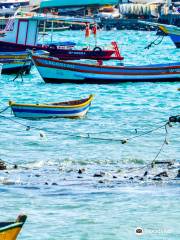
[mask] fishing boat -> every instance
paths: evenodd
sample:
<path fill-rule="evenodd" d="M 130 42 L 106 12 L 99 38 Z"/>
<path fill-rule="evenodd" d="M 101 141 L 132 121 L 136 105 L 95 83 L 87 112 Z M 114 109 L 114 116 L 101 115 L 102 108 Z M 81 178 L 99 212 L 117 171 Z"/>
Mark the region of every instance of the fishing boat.
<path fill-rule="evenodd" d="M 74 100 L 63 102 L 54 103 L 46 104 L 18 104 L 14 102 L 10 101 L 9 104 L 15 116 L 21 118 L 39 119 L 40 118 L 58 118 L 56 117 L 63 118 L 79 118 L 85 116 L 89 109 L 92 101 L 93 99 L 93 95 L 88 96 L 90 97 L 84 99 L 78 100 Z"/>
<path fill-rule="evenodd" d="M 106 60 L 115 59 L 120 60 L 124 59 L 120 56 L 116 55 L 116 49 L 113 48 L 109 49 L 103 49 L 97 45 L 95 40 L 94 48 L 90 49 L 89 46 L 82 49 L 66 49 L 67 43 L 66 41 L 64 46 L 62 42 L 58 43 L 54 43 L 53 38 L 53 34 L 54 22 L 57 21 L 80 24 L 86 26 L 86 36 L 90 31 L 90 25 L 94 27 L 95 23 L 93 18 L 83 18 L 63 17 L 45 14 L 29 13 L 20 12 L 13 17 L 9 19 L 5 28 L 0 35 L 0 52 L 6 52 L 8 51 L 13 52 L 25 51 L 26 49 L 33 50 L 44 50 L 49 52 L 51 56 L 61 58 L 59 59 L 65 60 L 74 59 L 72 60 L 83 59 L 87 59 Z M 41 23 L 44 23 L 44 27 L 43 32 L 45 32 L 47 20 L 52 23 L 52 30 L 50 36 L 50 43 L 46 42 L 43 37 L 39 42 L 39 30 L 42 30 Z M 95 34 L 96 30 L 94 29 Z"/>
<path fill-rule="evenodd" d="M 8 74 L 8 75 L 12 74 L 16 74 L 20 72 L 24 74 L 25 72 L 25 74 L 29 74 L 32 66 L 32 61 L 29 59 L 25 60 L 21 59 L 17 60 L 13 59 L 3 59 L 5 60 L 0 60 L 0 62 L 2 65 L 2 72 L 0 73 L 4 74 Z"/>
<path fill-rule="evenodd" d="M 29 51 L 22 51 L 20 52 L 0 52 L 0 64 L 2 64 L 2 74 L 15 74 L 21 71 L 22 72 L 27 74 L 30 72 L 32 65 L 33 65 L 31 60 L 29 57 Z M 44 54 L 44 55 L 48 54 L 47 52 L 43 51 L 35 51 L 35 54 L 41 55 Z"/>
<path fill-rule="evenodd" d="M 20 215 L 15 222 L 0 222 L 0 239 L 3 240 L 16 240 L 18 235 L 20 232 L 27 218 L 27 216 L 25 215 Z"/>
<path fill-rule="evenodd" d="M 88 64 L 80 62 L 66 61 L 61 61 L 57 59 L 50 57 L 32 56 L 33 61 L 37 68 L 41 76 L 46 83 L 63 83 L 67 82 L 76 83 L 113 83 L 130 81 L 134 82 L 141 81 L 179 81 L 180 77 L 180 62 L 175 63 L 159 64 L 155 64 L 140 66 L 106 66 L 99 64 Z"/>
<path fill-rule="evenodd" d="M 180 48 L 180 27 L 175 26 L 171 25 L 159 25 L 159 28 L 170 37 L 173 42 L 177 48 Z"/>

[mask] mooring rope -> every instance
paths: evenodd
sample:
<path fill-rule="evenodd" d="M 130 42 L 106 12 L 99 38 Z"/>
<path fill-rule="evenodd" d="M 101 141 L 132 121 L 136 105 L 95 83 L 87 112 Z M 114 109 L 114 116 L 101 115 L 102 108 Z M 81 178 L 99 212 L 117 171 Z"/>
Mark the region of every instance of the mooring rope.
<path fill-rule="evenodd" d="M 59 135 L 65 135 L 78 138 L 88 139 L 104 141 L 121 142 L 122 144 L 126 144 L 129 141 L 133 139 L 139 138 L 139 137 L 147 135 L 160 129 L 165 127 L 167 123 L 167 122 L 164 124 L 150 130 L 137 135 L 135 135 L 129 138 L 123 138 L 119 139 L 115 138 L 108 138 L 96 137 L 92 137 L 90 133 L 85 133 L 86 135 L 84 136 L 70 133 L 66 132 L 59 132 L 52 130 L 44 129 L 27 125 L 25 124 L 10 118 L 2 115 L 0 115 L 1 118 L 9 119 L 8 120 L 16 123 L 26 128 L 27 132 L 28 131 L 31 129 L 37 130 L 40 131 L 44 131 L 48 133 Z"/>
<path fill-rule="evenodd" d="M 169 117 L 169 121 L 164 125 L 165 131 L 165 136 L 162 144 L 161 145 L 159 150 L 152 161 L 152 162 L 147 164 L 147 165 L 134 169 L 127 171 L 126 172 L 126 173 L 130 173 L 138 171 L 146 168 L 148 169 L 149 167 L 152 168 L 153 168 L 157 159 L 163 150 L 165 145 L 169 144 L 168 143 L 167 139 L 168 133 L 168 131 L 167 126 L 172 127 L 171 125 L 172 121 L 174 123 L 178 123 L 176 122 L 180 123 L 180 115 L 176 115 L 178 116 L 173 116 Z M 158 129 L 157 127 L 156 129 Z"/>
<path fill-rule="evenodd" d="M 9 109 L 10 106 L 5 107 L 2 111 L 1 109 L 0 114 L 3 113 L 8 109 Z"/>
<path fill-rule="evenodd" d="M 23 81 L 23 73 L 27 70 L 24 69 L 27 62 L 30 61 L 30 57 L 29 59 L 30 55 L 30 52 L 29 54 L 28 52 L 27 57 L 24 61 L 24 62 L 20 69 L 17 73 L 14 79 L 13 80 L 14 82 L 17 78 L 18 80 L 19 75 L 21 77 L 22 83 Z"/>
<path fill-rule="evenodd" d="M 153 168 L 157 159 L 163 150 L 165 145 L 168 144 L 167 138 L 168 134 L 168 131 L 167 126 L 172 127 L 171 123 L 180 123 L 180 115 L 173 116 L 169 117 L 169 119 L 166 123 L 162 125 L 145 132 L 127 139 L 121 139 L 105 138 L 95 137 L 91 137 L 89 133 L 86 133 L 87 136 L 78 135 L 66 132 L 62 132 L 60 133 L 56 131 L 30 126 L 10 118 L 2 115 L 0 115 L 1 118 L 4 118 L 9 120 L 26 128 L 26 131 L 28 131 L 32 129 L 40 131 L 44 131 L 48 133 L 59 135 L 67 135 L 73 137 L 88 139 L 98 140 L 107 141 L 111 141 L 120 142 L 123 144 L 127 143 L 130 140 L 134 139 L 147 135 L 160 129 L 163 128 L 165 129 L 165 134 L 163 142 L 160 147 L 160 148 L 152 161 L 144 166 L 139 167 L 135 169 L 132 169 L 128 171 L 126 171 L 127 174 L 139 171 L 146 168 L 146 169 Z M 10 107 L 8 106 L 0 112 L 1 113 L 5 111 Z M 7 162 L 9 164 L 13 165 L 13 163 Z M 148 174 L 147 170 L 144 174 Z"/>
<path fill-rule="evenodd" d="M 164 34 L 163 36 L 159 36 L 149 44 L 143 49 L 148 49 L 154 45 L 155 47 L 155 45 L 159 45 L 163 40 L 164 38 Z M 160 42 L 155 42 L 161 37 L 163 37 L 158 41 Z"/>

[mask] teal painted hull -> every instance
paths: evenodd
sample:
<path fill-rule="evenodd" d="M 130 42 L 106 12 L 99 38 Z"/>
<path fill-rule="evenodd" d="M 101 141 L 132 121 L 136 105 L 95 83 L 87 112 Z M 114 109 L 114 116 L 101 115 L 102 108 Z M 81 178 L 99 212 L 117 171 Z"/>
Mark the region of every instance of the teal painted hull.
<path fill-rule="evenodd" d="M 74 2 L 73 0 L 60 0 L 62 1 L 56 0 L 43 0 L 45 1 L 41 1 L 40 6 L 41 8 L 58 7 L 71 7 L 69 6 L 75 7 L 89 5 L 104 5 L 109 4 L 114 5 L 118 4 L 118 0 L 100 0 L 102 1 L 96 0 L 85 0 L 87 1 L 82 0 L 78 0 L 78 2 Z"/>

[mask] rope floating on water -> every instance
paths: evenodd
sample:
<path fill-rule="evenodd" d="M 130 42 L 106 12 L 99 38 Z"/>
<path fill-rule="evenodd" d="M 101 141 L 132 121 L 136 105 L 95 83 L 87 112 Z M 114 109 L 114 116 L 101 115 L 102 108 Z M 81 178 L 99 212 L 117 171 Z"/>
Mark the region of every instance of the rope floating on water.
<path fill-rule="evenodd" d="M 87 135 L 84 135 L 84 136 L 71 133 L 65 132 L 59 132 L 51 130 L 45 129 L 40 128 L 27 125 L 15 120 L 5 116 L 1 115 L 0 116 L 2 118 L 8 119 L 8 120 L 16 123 L 26 128 L 26 131 L 28 131 L 32 129 L 40 131 L 44 131 L 48 133 L 59 135 L 65 135 L 78 138 L 87 139 L 97 140 L 104 141 L 121 142 L 122 144 L 126 144 L 129 141 L 133 139 L 139 138 L 139 137 L 147 135 L 160 129 L 165 127 L 167 125 L 167 121 L 166 123 L 155 128 L 145 132 L 138 135 L 135 135 L 129 138 L 118 139 L 116 138 L 110 138 L 94 137 L 89 133 L 84 133 Z"/>
<path fill-rule="evenodd" d="M 2 111 L 1 109 L 0 114 L 3 113 L 8 109 L 9 109 L 10 106 L 5 107 Z"/>

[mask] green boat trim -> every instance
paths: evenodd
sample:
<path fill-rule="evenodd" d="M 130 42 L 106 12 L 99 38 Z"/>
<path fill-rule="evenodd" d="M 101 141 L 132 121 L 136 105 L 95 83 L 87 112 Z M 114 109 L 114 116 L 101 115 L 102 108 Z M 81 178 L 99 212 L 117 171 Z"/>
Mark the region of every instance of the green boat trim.
<path fill-rule="evenodd" d="M 87 6 L 96 5 L 100 6 L 105 5 L 117 5 L 119 1 L 117 0 L 100 0 L 102 1 L 96 0 L 89 0 L 83 1 L 85 0 L 79 0 L 76 2 L 75 2 L 72 0 L 60 0 L 62 1 L 56 0 L 42 0 L 40 4 L 40 8 L 45 8 L 60 7 L 58 8 L 67 7 L 76 7 Z"/>

